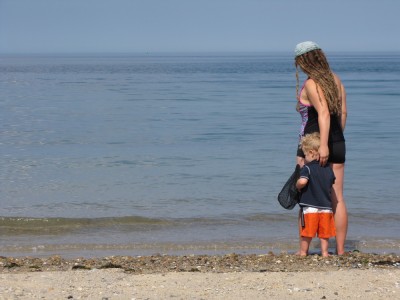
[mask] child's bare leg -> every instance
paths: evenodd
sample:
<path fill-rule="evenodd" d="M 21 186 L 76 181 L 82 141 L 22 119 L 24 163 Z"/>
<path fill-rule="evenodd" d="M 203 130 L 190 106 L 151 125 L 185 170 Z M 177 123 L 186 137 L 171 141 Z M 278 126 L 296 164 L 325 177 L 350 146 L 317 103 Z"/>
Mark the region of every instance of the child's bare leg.
<path fill-rule="evenodd" d="M 321 254 L 323 257 L 327 257 L 329 256 L 328 249 L 329 243 L 329 239 L 327 238 L 320 238 L 321 246 Z"/>
<path fill-rule="evenodd" d="M 300 244 L 300 248 L 299 255 L 302 256 L 307 256 L 308 254 L 309 247 L 312 240 L 312 238 L 310 237 L 301 237 Z"/>
<path fill-rule="evenodd" d="M 301 231 L 302 227 L 301 222 L 301 216 L 302 212 L 300 208 L 298 216 L 298 222 L 299 238 L 300 236 L 299 241 L 299 246 L 301 249 L 301 242 L 302 244 L 301 237 Z M 299 250 L 296 254 L 296 255 L 300 255 L 300 251 Z"/>

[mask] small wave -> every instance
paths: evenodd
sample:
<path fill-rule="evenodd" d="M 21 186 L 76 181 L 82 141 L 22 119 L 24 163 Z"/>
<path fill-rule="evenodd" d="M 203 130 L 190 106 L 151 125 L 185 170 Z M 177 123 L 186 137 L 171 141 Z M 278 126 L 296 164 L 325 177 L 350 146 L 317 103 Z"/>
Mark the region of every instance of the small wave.
<path fill-rule="evenodd" d="M 128 227 L 132 230 L 142 230 L 146 227 L 163 226 L 171 225 L 172 222 L 167 220 L 161 219 L 149 218 L 137 216 L 129 216 L 125 217 L 95 218 L 40 218 L 18 217 L 0 217 L 0 232 L 4 235 L 35 234 L 61 234 L 79 230 L 94 228 L 100 229 L 109 228 Z"/>
<path fill-rule="evenodd" d="M 121 255 L 127 255 L 131 256 L 142 255 L 167 254 L 172 255 L 188 255 L 192 254 L 207 255 L 215 255 L 232 253 L 245 254 L 263 254 L 268 252 L 279 253 L 295 253 L 298 249 L 298 240 L 295 238 L 287 238 L 283 239 L 269 238 L 271 239 L 259 240 L 214 241 L 202 242 L 172 243 L 170 242 L 146 243 L 116 244 L 111 243 L 107 244 L 97 243 L 98 244 L 82 243 L 60 244 L 47 244 L 0 245 L 0 252 L 6 256 L 48 256 L 53 254 L 62 255 L 65 257 L 99 257 Z M 367 253 L 388 254 L 392 253 L 396 254 L 400 253 L 400 240 L 396 239 L 374 240 L 346 240 L 346 251 L 359 251 Z M 319 241 L 316 239 L 311 242 L 311 253 L 319 253 Z M 334 240 L 329 240 L 329 251 L 334 253 L 336 245 Z"/>
<path fill-rule="evenodd" d="M 349 217 L 353 223 L 360 223 L 360 224 L 364 223 L 379 222 L 383 223 L 399 224 L 400 222 L 400 215 L 397 213 L 387 213 L 383 214 L 375 213 L 349 213 Z"/>
<path fill-rule="evenodd" d="M 282 224 L 293 223 L 293 216 L 285 214 L 255 214 L 253 215 L 228 215 L 217 217 L 202 217 L 180 218 L 152 218 L 140 216 L 107 217 L 97 218 L 63 218 L 59 217 L 51 218 L 15 217 L 0 217 L 0 233 L 7 236 L 20 235 L 37 235 L 50 234 L 59 235 L 87 231 L 87 230 L 99 232 L 109 230 L 121 232 L 132 231 L 140 231 L 144 232 L 157 229 L 164 230 L 175 228 L 202 228 L 220 226 L 243 226 L 255 223 L 260 223 L 264 226 Z"/>

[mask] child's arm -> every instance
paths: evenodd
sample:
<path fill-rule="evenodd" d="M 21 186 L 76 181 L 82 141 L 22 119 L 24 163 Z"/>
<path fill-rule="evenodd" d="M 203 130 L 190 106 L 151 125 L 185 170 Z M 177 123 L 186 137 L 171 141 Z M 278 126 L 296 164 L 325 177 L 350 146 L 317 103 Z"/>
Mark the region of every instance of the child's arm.
<path fill-rule="evenodd" d="M 297 180 L 296 185 L 296 187 L 299 191 L 300 190 L 306 186 L 308 182 L 308 179 L 303 177 L 301 177 Z"/>
<path fill-rule="evenodd" d="M 308 166 L 306 165 L 305 165 L 301 168 L 300 172 L 300 176 L 296 183 L 296 187 L 299 191 L 305 187 L 308 183 L 310 174 L 310 170 Z"/>

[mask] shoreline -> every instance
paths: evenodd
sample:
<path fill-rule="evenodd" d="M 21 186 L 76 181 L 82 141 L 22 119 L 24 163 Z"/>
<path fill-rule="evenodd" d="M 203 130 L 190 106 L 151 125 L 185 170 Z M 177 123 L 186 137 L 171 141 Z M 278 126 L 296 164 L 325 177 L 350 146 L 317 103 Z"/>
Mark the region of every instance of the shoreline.
<path fill-rule="evenodd" d="M 293 254 L 298 251 L 298 237 L 294 236 L 286 239 L 269 238 L 268 241 L 255 239 L 253 240 L 244 240 L 236 239 L 235 241 L 229 240 L 185 242 L 180 241 L 137 243 L 122 244 L 118 243 L 109 243 L 105 244 L 91 243 L 56 243 L 52 244 L 44 243 L 22 245 L 6 243 L 0 246 L 0 255 L 4 257 L 31 257 L 44 258 L 56 255 L 60 256 L 66 259 L 83 258 L 99 258 L 113 256 L 140 256 L 165 255 L 174 256 L 197 255 L 220 256 L 232 253 L 243 255 L 255 254 L 260 255 L 267 253 L 280 253 Z M 400 255 L 400 239 L 366 239 L 355 238 L 346 240 L 345 251 L 352 252 L 372 253 L 380 255 L 392 254 L 396 255 Z M 310 253 L 319 253 L 320 249 L 319 239 L 313 239 L 310 246 Z M 336 248 L 335 239 L 329 240 L 329 251 L 334 252 Z"/>
<path fill-rule="evenodd" d="M 333 271 L 343 269 L 400 268 L 400 255 L 394 254 L 384 254 L 364 253 L 357 251 L 353 251 L 341 256 L 334 255 L 323 257 L 317 254 L 312 254 L 306 257 L 301 257 L 297 255 L 284 253 L 276 254 L 272 252 L 265 254 L 240 254 L 234 253 L 223 255 L 163 255 L 159 254 L 146 256 L 116 256 L 68 259 L 58 255 L 46 257 L 8 257 L 0 256 L 0 274 L 7 273 L 54 271 L 90 270 L 99 269 L 120 269 L 126 272 L 138 274 L 146 274 L 176 272 L 203 272 L 207 273 L 236 272 L 297 272 L 320 271 Z"/>
<path fill-rule="evenodd" d="M 381 255 L 356 252 L 343 256 L 332 256 L 325 258 L 315 254 L 307 257 L 301 257 L 291 254 L 238 255 L 234 253 L 227 255 L 197 255 L 179 256 L 161 255 L 130 257 L 126 256 L 115 256 L 87 259 L 83 258 L 73 259 L 65 259 L 59 256 L 45 258 L 23 257 L 25 258 L 0 257 L 0 299 L 153 299 L 294 299 L 356 299 L 392 299 L 400 296 L 400 256 L 395 254 Z"/>

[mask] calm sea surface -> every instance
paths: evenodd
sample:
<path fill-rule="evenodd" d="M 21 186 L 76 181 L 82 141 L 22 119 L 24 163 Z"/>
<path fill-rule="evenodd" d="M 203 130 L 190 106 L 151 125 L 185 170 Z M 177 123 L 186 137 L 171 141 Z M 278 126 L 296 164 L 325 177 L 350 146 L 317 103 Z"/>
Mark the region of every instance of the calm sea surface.
<path fill-rule="evenodd" d="M 291 54 L 242 54 L 160 55 L 47 56 L 0 56 L 0 255 L 42 255 L 91 256 L 117 254 L 140 255 L 158 253 L 264 253 L 270 251 L 295 251 L 297 246 L 296 209 L 289 211 L 282 209 L 275 198 L 294 167 L 300 117 L 295 110 L 295 71 Z M 364 53 L 327 53 L 331 66 L 342 78 L 348 93 L 347 154 L 345 185 L 345 196 L 350 216 L 347 248 L 370 252 L 400 252 L 400 199 L 399 188 L 400 158 L 400 54 Z"/>

